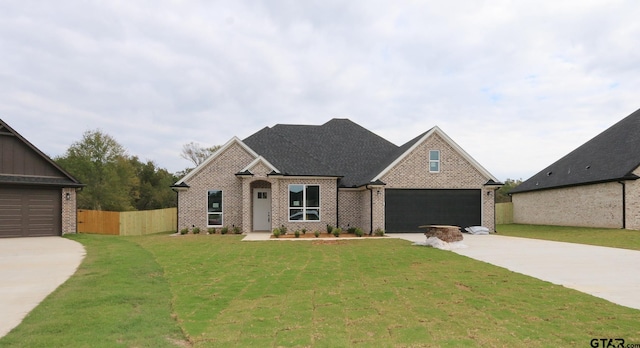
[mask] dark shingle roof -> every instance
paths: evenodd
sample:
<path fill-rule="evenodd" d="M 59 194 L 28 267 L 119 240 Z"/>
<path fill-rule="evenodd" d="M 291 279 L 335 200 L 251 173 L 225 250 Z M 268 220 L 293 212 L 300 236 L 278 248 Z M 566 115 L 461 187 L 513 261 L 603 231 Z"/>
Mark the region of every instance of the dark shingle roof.
<path fill-rule="evenodd" d="M 518 193 L 537 190 L 623 180 L 634 180 L 639 178 L 631 173 L 640 165 L 640 109 L 639 109 L 570 153 L 533 176 L 514 189 L 510 193 Z"/>
<path fill-rule="evenodd" d="M 283 125 L 279 124 L 271 128 L 267 127 L 243 140 L 245 144 L 269 161 L 285 175 L 298 175 L 331 176 L 342 177 L 340 184 L 344 187 L 351 187 L 360 186 L 368 183 L 381 165 L 381 161 L 396 152 L 399 148 L 383 138 L 347 119 L 333 119 L 321 126 L 303 125 Z"/>

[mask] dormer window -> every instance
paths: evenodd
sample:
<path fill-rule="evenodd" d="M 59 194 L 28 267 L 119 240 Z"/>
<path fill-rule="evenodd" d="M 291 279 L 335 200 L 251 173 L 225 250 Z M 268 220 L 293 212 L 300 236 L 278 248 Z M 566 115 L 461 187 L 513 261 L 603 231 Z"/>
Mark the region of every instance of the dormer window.
<path fill-rule="evenodd" d="M 438 150 L 430 150 L 429 153 L 429 172 L 432 173 L 439 173 L 440 171 L 440 151 Z"/>

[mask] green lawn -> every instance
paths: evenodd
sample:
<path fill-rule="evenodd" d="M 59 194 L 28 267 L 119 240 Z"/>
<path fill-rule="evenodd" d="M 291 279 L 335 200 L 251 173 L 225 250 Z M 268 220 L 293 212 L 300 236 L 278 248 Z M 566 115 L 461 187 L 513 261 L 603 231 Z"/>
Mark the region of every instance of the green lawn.
<path fill-rule="evenodd" d="M 496 229 L 500 235 L 530 238 L 557 241 L 595 245 L 637 250 L 640 250 L 640 231 L 620 229 L 587 228 L 581 227 L 550 226 L 536 225 L 505 224 L 507 225 L 498 225 Z"/>
<path fill-rule="evenodd" d="M 363 240 L 340 240 L 332 244 L 321 244 L 316 241 L 240 242 L 242 236 L 209 235 L 125 237 L 81 235 L 69 237 L 86 245 L 88 254 L 79 272 L 35 309 L 19 327 L 0 341 L 0 346 L 92 346 L 152 347 L 163 346 L 226 347 L 460 347 L 508 347 L 525 345 L 531 347 L 588 346 L 592 338 L 621 337 L 631 343 L 640 341 L 637 327 L 639 311 L 616 305 L 600 299 L 445 251 L 412 245 L 406 241 L 391 239 Z"/>

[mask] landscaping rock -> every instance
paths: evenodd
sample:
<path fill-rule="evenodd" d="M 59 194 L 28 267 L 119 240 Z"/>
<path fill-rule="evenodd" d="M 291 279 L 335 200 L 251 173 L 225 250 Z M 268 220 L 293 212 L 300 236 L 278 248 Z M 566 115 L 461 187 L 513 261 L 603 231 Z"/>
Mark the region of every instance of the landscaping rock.
<path fill-rule="evenodd" d="M 464 238 L 458 226 L 434 225 L 429 226 L 423 226 L 428 229 L 425 233 L 426 238 L 435 237 L 445 242 L 450 243 L 460 241 Z"/>

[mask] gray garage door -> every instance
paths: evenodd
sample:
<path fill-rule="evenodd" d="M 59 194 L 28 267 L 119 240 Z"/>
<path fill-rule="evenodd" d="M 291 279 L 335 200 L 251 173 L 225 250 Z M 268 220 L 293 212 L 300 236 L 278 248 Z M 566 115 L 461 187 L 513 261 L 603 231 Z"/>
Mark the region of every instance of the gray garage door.
<path fill-rule="evenodd" d="M 0 237 L 56 236 L 61 235 L 61 189 L 26 188 L 4 187 L 0 186 Z"/>
<path fill-rule="evenodd" d="M 453 225 L 463 227 L 481 225 L 481 190 L 436 190 L 414 189 L 387 189 L 385 193 L 385 227 L 387 232 L 425 232 L 417 227 L 421 225 Z"/>

